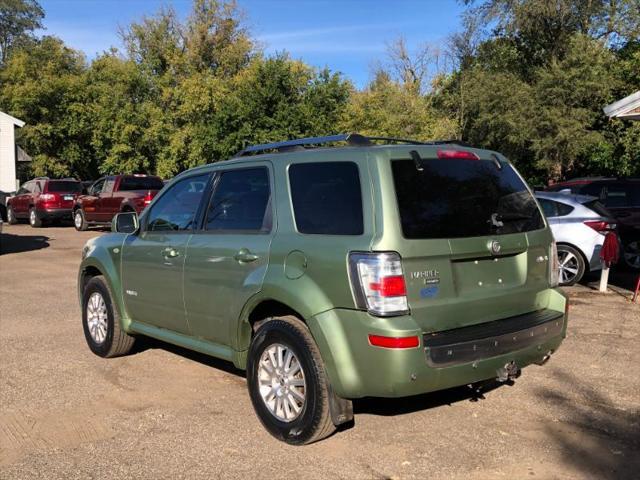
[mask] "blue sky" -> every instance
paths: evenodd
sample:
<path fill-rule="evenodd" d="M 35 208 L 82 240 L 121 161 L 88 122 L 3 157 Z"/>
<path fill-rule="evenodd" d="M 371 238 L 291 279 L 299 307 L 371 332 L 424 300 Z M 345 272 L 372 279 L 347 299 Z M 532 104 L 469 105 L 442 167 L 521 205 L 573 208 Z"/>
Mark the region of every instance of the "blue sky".
<path fill-rule="evenodd" d="M 267 53 L 285 50 L 294 58 L 299 58 L 312 65 L 342 72 L 361 88 L 370 78 L 374 62 L 384 59 L 387 43 L 401 35 L 405 37 L 409 46 L 413 48 L 423 43 L 442 44 L 448 35 L 459 29 L 462 6 L 457 0 L 238 0 L 246 18 L 246 24 L 252 33 L 263 45 Z M 46 13 L 45 21 L 46 33 L 60 37 L 71 47 L 82 50 L 91 58 L 112 46 L 121 47 L 117 32 L 119 26 L 125 26 L 145 15 L 151 15 L 164 5 L 172 5 L 181 17 L 187 17 L 191 4 L 190 0 L 159 1 L 155 0 L 39 0 Z"/>

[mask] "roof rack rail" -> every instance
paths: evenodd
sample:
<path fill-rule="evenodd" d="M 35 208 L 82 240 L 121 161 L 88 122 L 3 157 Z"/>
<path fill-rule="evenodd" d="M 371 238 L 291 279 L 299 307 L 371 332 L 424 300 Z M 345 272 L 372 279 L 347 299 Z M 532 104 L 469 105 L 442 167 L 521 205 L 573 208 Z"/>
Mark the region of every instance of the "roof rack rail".
<path fill-rule="evenodd" d="M 36 177 L 32 180 L 47 180 L 51 179 L 47 176 L 39 176 L 37 177 Z"/>
<path fill-rule="evenodd" d="M 271 143 L 254 145 L 245 148 L 236 154 L 234 158 L 271 150 L 282 152 L 292 151 L 309 146 L 321 145 L 330 143 L 345 142 L 351 146 L 371 146 L 376 141 L 383 141 L 391 143 L 402 143 L 416 145 L 425 145 L 429 143 L 413 140 L 385 137 L 369 137 L 356 133 L 350 133 L 348 134 L 339 134 L 320 137 L 311 137 Z"/>

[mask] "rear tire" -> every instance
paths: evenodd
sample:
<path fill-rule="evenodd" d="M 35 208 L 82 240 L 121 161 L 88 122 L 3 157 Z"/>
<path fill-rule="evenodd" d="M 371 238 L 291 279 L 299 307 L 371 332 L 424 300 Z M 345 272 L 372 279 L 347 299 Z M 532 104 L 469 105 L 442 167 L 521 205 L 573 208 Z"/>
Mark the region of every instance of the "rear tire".
<path fill-rule="evenodd" d="M 110 358 L 128 354 L 132 349 L 136 340 L 121 329 L 120 316 L 113 305 L 113 297 L 104 276 L 95 276 L 88 281 L 84 289 L 82 300 L 82 322 L 86 341 L 92 352 L 101 357 Z"/>
<path fill-rule="evenodd" d="M 640 270 L 640 239 L 638 240 L 632 240 L 624 244 L 622 248 L 622 255 L 624 259 L 625 264 L 629 269 L 637 271 Z"/>
<path fill-rule="evenodd" d="M 29 211 L 29 222 L 32 228 L 40 228 L 43 226 L 43 222 L 41 218 L 39 217 L 37 212 L 34 207 L 31 207 Z"/>
<path fill-rule="evenodd" d="M 85 219 L 84 214 L 81 208 L 79 208 L 74 211 L 73 222 L 74 220 L 74 226 L 77 231 L 85 231 L 88 229 L 88 225 Z"/>
<path fill-rule="evenodd" d="M 270 319 L 261 326 L 253 337 L 248 354 L 247 379 L 250 397 L 257 415 L 267 431 L 280 440 L 293 445 L 309 444 L 322 439 L 334 432 L 336 428 L 332 421 L 330 411 L 330 395 L 329 384 L 319 351 L 306 325 L 293 315 Z"/>
<path fill-rule="evenodd" d="M 13 210 L 11 206 L 7 206 L 7 223 L 11 225 L 14 225 L 18 223 L 18 221 Z"/>
<path fill-rule="evenodd" d="M 562 286 L 571 286 L 580 281 L 584 275 L 586 270 L 586 263 L 581 253 L 575 248 L 569 245 L 564 244 L 560 244 L 557 246 L 558 252 L 559 270 L 559 284 Z"/>

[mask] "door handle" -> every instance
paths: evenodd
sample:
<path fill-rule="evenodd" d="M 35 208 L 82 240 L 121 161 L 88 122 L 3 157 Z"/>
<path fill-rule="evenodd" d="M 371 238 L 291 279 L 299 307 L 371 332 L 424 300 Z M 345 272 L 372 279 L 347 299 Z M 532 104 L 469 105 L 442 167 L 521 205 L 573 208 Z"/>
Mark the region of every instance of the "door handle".
<path fill-rule="evenodd" d="M 179 251 L 172 247 L 167 247 L 169 248 L 165 248 L 162 252 L 164 257 L 167 258 L 174 258 L 179 256 L 180 255 Z"/>
<path fill-rule="evenodd" d="M 244 248 L 243 248 L 237 252 L 234 257 L 234 259 L 240 263 L 247 263 L 252 262 L 258 259 L 260 257 L 259 256 L 252 253 L 248 249 Z"/>

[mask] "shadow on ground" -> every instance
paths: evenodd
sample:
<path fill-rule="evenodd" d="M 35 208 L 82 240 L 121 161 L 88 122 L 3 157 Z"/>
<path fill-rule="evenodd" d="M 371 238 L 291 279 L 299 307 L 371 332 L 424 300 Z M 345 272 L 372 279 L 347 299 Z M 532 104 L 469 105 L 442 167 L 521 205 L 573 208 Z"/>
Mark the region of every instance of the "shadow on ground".
<path fill-rule="evenodd" d="M 566 389 L 549 388 L 539 389 L 535 394 L 544 402 L 554 406 L 561 421 L 545 425 L 547 435 L 557 447 L 564 462 L 585 473 L 585 478 L 637 479 L 640 471 L 640 409 L 625 410 L 617 407 L 605 396 L 579 378 L 564 372 L 555 371 L 554 375 L 565 385 Z M 568 396 L 565 392 L 572 392 Z"/>
<path fill-rule="evenodd" d="M 150 349 L 160 349 L 185 358 L 202 364 L 240 377 L 245 378 L 245 372 L 236 368 L 233 363 L 204 354 L 191 350 L 187 349 L 149 337 L 140 337 L 136 342 L 134 349 L 134 353 L 140 353 Z"/>
<path fill-rule="evenodd" d="M 0 254 L 6 254 L 19 253 L 42 249 L 50 246 L 49 242 L 49 237 L 42 235 L 34 235 L 32 236 L 3 233 L 0 236 Z"/>

